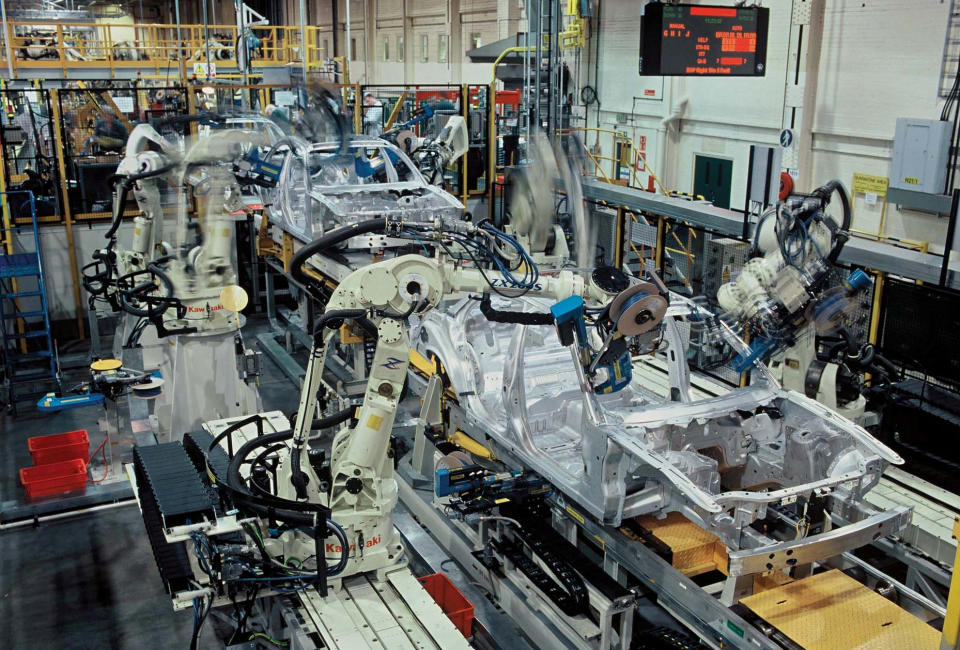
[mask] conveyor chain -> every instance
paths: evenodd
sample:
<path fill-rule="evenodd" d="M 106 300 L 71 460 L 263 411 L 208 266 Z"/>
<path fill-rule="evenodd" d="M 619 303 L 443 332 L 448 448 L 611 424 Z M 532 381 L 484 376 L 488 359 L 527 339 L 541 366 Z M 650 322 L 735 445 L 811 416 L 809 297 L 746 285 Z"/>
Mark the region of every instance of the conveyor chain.
<path fill-rule="evenodd" d="M 558 555 L 549 549 L 542 539 L 514 527 L 513 531 L 517 537 L 516 541 L 495 544 L 495 548 L 514 564 L 534 585 L 567 615 L 574 616 L 584 613 L 588 602 L 588 593 L 582 578 Z M 549 570 L 562 584 L 558 583 L 523 551 L 524 545 L 547 566 Z"/>
<path fill-rule="evenodd" d="M 173 509 L 175 496 L 170 489 L 179 486 L 178 478 L 187 470 L 191 471 L 193 481 L 198 482 L 197 474 L 179 443 L 170 443 L 163 445 L 134 448 L 134 468 L 142 517 L 161 578 L 168 592 L 172 594 L 189 588 L 189 582 L 194 576 L 185 546 L 181 543 L 171 544 L 165 539 L 164 507 Z M 198 514 L 210 510 L 210 503 L 207 498 L 205 505 L 198 499 L 191 504 L 184 499 L 181 504 Z M 155 483 L 160 480 L 164 481 L 159 491 L 164 497 L 159 499 Z M 171 470 L 178 467 L 179 470 L 164 473 L 164 469 Z M 180 507 L 180 515 L 185 514 Z"/>

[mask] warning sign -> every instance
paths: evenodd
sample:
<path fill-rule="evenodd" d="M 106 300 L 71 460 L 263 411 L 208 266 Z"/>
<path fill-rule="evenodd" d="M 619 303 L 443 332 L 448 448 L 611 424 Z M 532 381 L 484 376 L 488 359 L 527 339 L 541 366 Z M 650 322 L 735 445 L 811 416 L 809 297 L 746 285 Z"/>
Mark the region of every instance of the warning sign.
<path fill-rule="evenodd" d="M 195 62 L 193 69 L 193 73 L 195 77 L 214 78 L 216 77 L 216 64 L 213 62 L 209 63 L 209 74 L 207 74 L 207 68 L 208 64 L 201 62 Z"/>
<path fill-rule="evenodd" d="M 855 173 L 853 177 L 852 190 L 854 193 L 873 194 L 880 196 L 885 196 L 887 192 L 888 182 L 889 178 L 859 173 Z"/>

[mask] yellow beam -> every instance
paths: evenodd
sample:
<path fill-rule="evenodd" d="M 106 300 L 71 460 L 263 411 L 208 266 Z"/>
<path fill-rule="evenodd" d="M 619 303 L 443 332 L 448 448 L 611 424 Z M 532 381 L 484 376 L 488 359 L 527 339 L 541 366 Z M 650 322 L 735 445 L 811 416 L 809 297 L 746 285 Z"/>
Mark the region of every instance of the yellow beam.
<path fill-rule="evenodd" d="M 490 460 L 496 459 L 494 452 L 481 443 L 477 441 L 464 432 L 458 430 L 448 437 L 448 441 L 456 445 L 475 456 Z"/>
<path fill-rule="evenodd" d="M 393 108 L 384 127 L 384 130 L 389 130 L 393 125 L 405 100 L 408 95 L 408 90 L 404 89 Z"/>
<path fill-rule="evenodd" d="M 960 638 L 960 571 L 956 570 L 960 565 L 960 545 L 958 547 L 954 565 L 955 569 L 952 575 L 943 627 L 943 635 L 940 649 L 956 649 Z M 955 518 L 952 535 L 954 539 L 960 539 L 960 518 Z"/>
<path fill-rule="evenodd" d="M 360 83 L 353 84 L 354 92 L 354 128 L 356 134 L 363 134 L 362 113 L 362 101 Z"/>
<path fill-rule="evenodd" d="M 885 279 L 885 273 L 881 271 L 877 271 L 874 283 L 873 299 L 871 305 L 871 315 L 870 326 L 868 336 L 868 343 L 875 345 L 878 339 L 880 322 L 881 306 L 883 295 Z M 872 383 L 872 374 L 866 373 L 864 377 L 865 382 Z"/>

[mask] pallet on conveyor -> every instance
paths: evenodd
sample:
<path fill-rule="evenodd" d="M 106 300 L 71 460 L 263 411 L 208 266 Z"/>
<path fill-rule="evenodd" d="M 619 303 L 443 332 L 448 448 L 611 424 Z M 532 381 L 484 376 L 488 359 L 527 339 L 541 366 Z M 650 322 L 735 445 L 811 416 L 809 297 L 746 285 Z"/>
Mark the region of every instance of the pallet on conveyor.
<path fill-rule="evenodd" d="M 742 604 L 806 650 L 831 650 L 835 648 L 869 648 L 877 650 L 891 650 L 909 648 L 916 650 L 940 648 L 941 633 L 923 621 L 839 570 L 833 569 L 749 596 L 741 600 Z"/>

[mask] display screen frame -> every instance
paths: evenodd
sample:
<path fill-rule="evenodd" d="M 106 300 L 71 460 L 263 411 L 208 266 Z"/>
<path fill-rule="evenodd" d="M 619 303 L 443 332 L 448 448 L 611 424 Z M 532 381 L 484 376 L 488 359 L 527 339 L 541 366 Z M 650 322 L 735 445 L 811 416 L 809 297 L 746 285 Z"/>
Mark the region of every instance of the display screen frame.
<path fill-rule="evenodd" d="M 764 7 L 739 7 L 724 5 L 665 4 L 660 2 L 649 2 L 645 7 L 641 22 L 639 72 L 640 76 L 734 77 L 765 77 L 768 28 L 769 24 L 769 9 Z M 712 11 L 725 13 L 731 11 L 737 12 L 737 17 L 742 12 L 753 12 L 756 16 L 756 37 L 755 59 L 753 67 L 742 67 L 727 73 L 692 72 L 678 71 L 669 66 L 664 72 L 663 11 L 665 7 L 687 9 L 703 13 Z M 690 37 L 694 39 L 698 36 L 694 33 Z M 691 20 L 696 20 L 697 16 L 691 16 Z M 687 68 L 686 62 L 681 68 Z M 708 35 L 712 39 L 716 38 L 712 35 Z M 697 65 L 695 60 L 692 65 Z"/>

